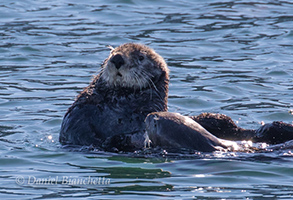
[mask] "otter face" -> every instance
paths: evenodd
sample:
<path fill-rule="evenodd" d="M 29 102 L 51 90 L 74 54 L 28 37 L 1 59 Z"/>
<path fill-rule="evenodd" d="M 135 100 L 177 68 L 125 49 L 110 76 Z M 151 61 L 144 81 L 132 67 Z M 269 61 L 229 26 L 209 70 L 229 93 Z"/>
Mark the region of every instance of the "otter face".
<path fill-rule="evenodd" d="M 101 78 L 108 83 L 109 86 L 116 87 L 121 87 L 138 89 L 142 89 L 147 87 L 151 87 L 155 84 L 156 80 L 160 77 L 163 71 L 168 71 L 167 66 L 163 58 L 159 55 L 153 50 L 146 46 L 140 44 L 128 43 L 120 46 L 112 50 L 109 57 L 105 61 L 103 67 L 103 71 L 101 75 Z"/>

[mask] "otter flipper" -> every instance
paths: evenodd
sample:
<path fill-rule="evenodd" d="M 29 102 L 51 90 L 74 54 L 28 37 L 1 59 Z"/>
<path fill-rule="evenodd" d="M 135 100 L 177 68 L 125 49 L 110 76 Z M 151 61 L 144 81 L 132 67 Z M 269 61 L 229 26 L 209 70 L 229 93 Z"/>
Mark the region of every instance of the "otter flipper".
<path fill-rule="evenodd" d="M 283 143 L 290 140 L 293 140 L 293 125 L 278 121 L 275 121 L 275 122 L 263 125 L 263 126 L 259 128 L 256 132 L 256 134 L 253 139 L 256 142 L 265 142 L 269 144 L 278 144 Z"/>

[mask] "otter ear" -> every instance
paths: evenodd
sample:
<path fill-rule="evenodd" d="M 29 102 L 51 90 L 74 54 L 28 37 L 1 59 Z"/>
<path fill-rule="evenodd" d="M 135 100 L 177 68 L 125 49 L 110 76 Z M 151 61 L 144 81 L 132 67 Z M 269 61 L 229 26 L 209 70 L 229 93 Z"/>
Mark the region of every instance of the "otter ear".
<path fill-rule="evenodd" d="M 108 45 L 107 48 L 109 48 L 111 51 L 111 53 L 114 49 L 115 48 L 110 45 Z"/>

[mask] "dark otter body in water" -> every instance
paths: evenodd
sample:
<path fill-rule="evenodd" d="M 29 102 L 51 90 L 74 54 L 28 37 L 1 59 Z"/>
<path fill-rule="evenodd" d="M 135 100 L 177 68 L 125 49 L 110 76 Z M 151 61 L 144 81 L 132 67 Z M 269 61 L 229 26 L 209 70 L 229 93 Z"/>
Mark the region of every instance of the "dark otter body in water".
<path fill-rule="evenodd" d="M 279 121 L 275 121 L 271 123 L 266 124 L 255 130 L 251 129 L 244 129 L 237 126 L 230 117 L 222 114 L 208 113 L 203 113 L 197 116 L 191 116 L 190 118 L 202 125 L 203 127 L 214 135 L 220 138 L 230 140 L 250 140 L 253 142 L 264 142 L 268 144 L 278 144 L 286 142 L 286 141 L 293 140 L 293 125 Z"/>
<path fill-rule="evenodd" d="M 144 121 L 147 114 L 156 111 L 167 111 L 168 82 L 169 83 L 168 69 L 164 59 L 153 50 L 143 45 L 137 44 L 124 44 L 114 49 L 104 63 L 102 67 L 102 71 L 97 75 L 88 87 L 86 87 L 66 113 L 62 123 L 59 140 L 62 144 L 91 145 L 110 151 L 115 150 L 132 151 L 143 147 L 144 135 L 143 137 L 145 126 Z"/>
<path fill-rule="evenodd" d="M 263 126 L 256 130 L 249 130 L 240 128 L 234 123 L 230 117 L 222 114 L 204 113 L 198 116 L 194 116 L 190 117 L 181 115 L 177 113 L 163 112 L 155 112 L 149 114 L 146 119 L 146 130 L 148 135 L 149 145 L 153 147 L 159 147 L 172 150 L 180 150 L 181 148 L 206 152 L 214 151 L 220 148 L 225 148 L 229 147 L 230 150 L 235 150 L 239 149 L 238 145 L 230 140 L 238 141 L 243 140 L 249 140 L 253 142 L 264 142 L 268 144 L 276 144 L 283 143 L 290 140 L 293 140 L 293 125 L 280 122 L 274 122 Z"/>

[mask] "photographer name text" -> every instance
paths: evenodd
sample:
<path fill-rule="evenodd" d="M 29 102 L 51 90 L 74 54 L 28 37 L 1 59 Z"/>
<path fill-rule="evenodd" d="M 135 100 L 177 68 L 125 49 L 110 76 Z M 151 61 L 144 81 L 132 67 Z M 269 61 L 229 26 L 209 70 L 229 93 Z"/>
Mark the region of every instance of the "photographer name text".
<path fill-rule="evenodd" d="M 38 178 L 34 176 L 20 176 L 16 177 L 15 182 L 19 185 L 55 185 L 59 184 L 64 185 L 108 185 L 110 184 L 110 180 L 109 178 L 101 177 L 90 177 L 92 176 L 85 177 L 65 176 L 59 176 L 51 177 L 51 176 L 44 178 Z"/>

